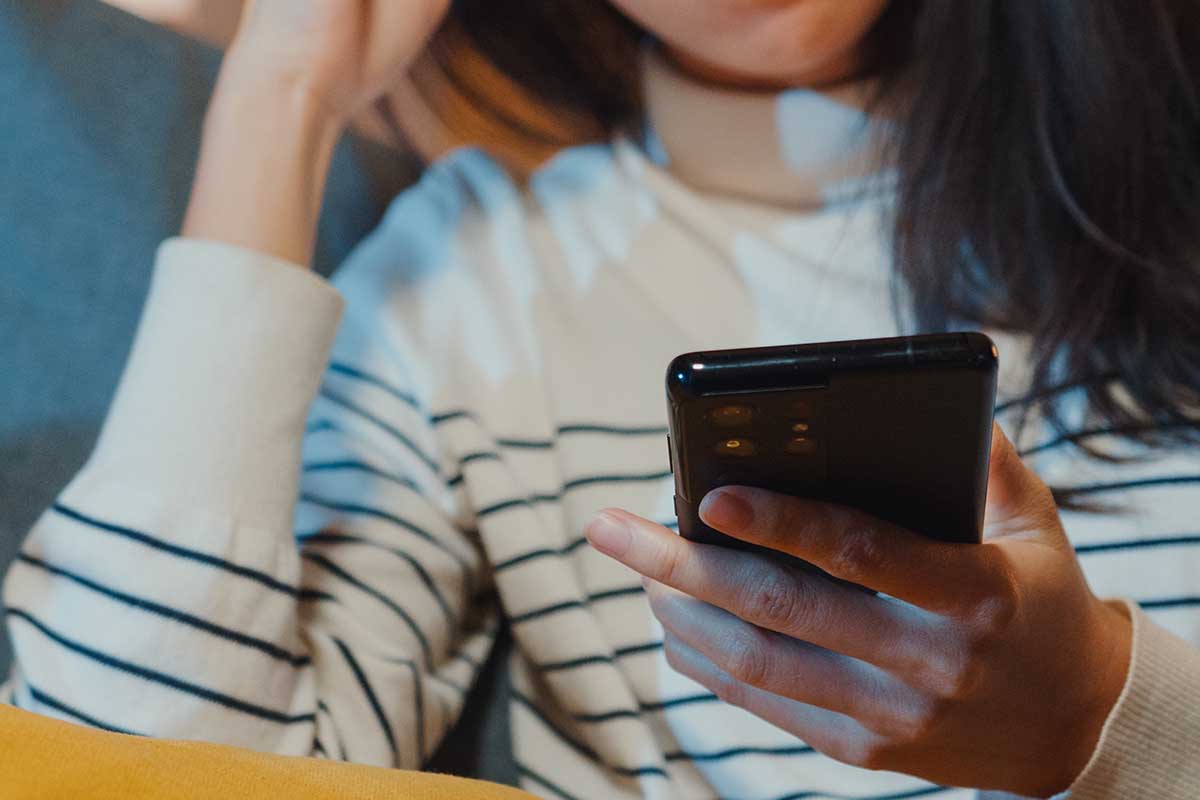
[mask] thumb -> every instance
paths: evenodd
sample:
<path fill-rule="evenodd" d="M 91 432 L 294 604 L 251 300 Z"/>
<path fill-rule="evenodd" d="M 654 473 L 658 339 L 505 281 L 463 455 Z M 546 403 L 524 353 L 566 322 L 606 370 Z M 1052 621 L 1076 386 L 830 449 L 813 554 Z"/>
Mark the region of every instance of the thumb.
<path fill-rule="evenodd" d="M 994 423 L 990 457 L 985 519 L 985 539 L 1016 535 L 1063 536 L 1053 496 L 1046 484 L 1024 463 L 1013 445 L 999 425 Z"/>

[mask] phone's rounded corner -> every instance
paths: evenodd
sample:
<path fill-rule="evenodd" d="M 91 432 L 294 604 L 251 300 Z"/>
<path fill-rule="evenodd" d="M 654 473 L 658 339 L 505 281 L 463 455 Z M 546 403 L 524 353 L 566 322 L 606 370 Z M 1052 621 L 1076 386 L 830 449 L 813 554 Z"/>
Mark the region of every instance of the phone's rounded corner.
<path fill-rule="evenodd" d="M 974 357 L 974 362 L 980 369 L 989 370 L 997 369 L 999 361 L 999 348 L 989 336 L 981 332 L 975 331 L 963 333 L 969 351 Z"/>
<path fill-rule="evenodd" d="M 695 399 L 698 395 L 695 388 L 695 354 L 690 353 L 677 356 L 670 363 L 666 371 L 665 382 L 667 394 L 671 401 L 676 404 L 683 401 Z"/>

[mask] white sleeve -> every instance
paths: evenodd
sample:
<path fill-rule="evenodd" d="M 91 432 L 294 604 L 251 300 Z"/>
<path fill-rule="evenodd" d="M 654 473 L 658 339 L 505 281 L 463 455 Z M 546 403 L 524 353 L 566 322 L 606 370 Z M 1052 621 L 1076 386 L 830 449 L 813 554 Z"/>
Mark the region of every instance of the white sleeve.
<path fill-rule="evenodd" d="M 1126 604 L 1134 626 L 1130 669 L 1121 695 L 1109 716 L 1091 760 L 1070 790 L 1059 797 L 1066 800 L 1188 800 L 1200 796 L 1200 651 L 1152 622 L 1134 603 Z"/>
<path fill-rule="evenodd" d="M 493 641 L 497 610 L 483 592 L 486 573 L 475 541 L 454 523 L 454 498 L 441 465 L 431 424 L 400 366 L 369 348 L 369 334 L 344 337 L 354 346 L 336 358 L 315 406 L 343 306 L 338 292 L 311 272 L 258 253 L 211 242 L 177 239 L 163 245 L 136 342 L 99 442 L 88 463 L 36 525 L 5 581 L 6 621 L 16 654 L 10 697 L 21 707 L 91 725 L 159 737 L 203 739 L 287 754 L 319 754 L 364 763 L 413 768 L 421 766 L 457 717 L 464 697 Z M 368 314 L 346 320 L 346 326 L 369 332 L 378 322 Z"/>

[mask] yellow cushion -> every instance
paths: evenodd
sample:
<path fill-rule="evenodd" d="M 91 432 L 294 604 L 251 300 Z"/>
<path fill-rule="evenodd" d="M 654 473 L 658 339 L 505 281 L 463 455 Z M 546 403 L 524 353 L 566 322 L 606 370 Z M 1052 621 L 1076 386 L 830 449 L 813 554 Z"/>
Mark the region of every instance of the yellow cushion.
<path fill-rule="evenodd" d="M 445 776 L 359 766 L 314 759 L 267 755 L 230 747 L 192 742 L 163 741 L 106 733 L 54 720 L 0 705 L 0 795 L 6 800 L 85 798 L 92 800 L 136 800 L 140 798 L 168 798 L 172 800 L 249 800 L 285 798 L 300 800 L 364 800 L 377 798 L 393 800 L 531 800 L 526 793 L 507 787 Z"/>

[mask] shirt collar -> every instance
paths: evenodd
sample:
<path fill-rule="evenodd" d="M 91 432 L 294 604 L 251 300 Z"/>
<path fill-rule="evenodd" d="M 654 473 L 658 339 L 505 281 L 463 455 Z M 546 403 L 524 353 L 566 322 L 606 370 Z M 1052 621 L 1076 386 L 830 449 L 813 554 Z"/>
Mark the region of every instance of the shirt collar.
<path fill-rule="evenodd" d="M 867 114 L 870 85 L 866 82 L 851 82 L 819 90 L 752 91 L 709 85 L 686 75 L 656 47 L 647 47 L 643 56 L 643 86 L 649 126 L 647 148 L 652 158 L 676 177 L 701 191 L 801 209 L 816 209 L 839 203 L 886 184 L 886 174 L 879 169 L 879 141 L 887 123 Z"/>

